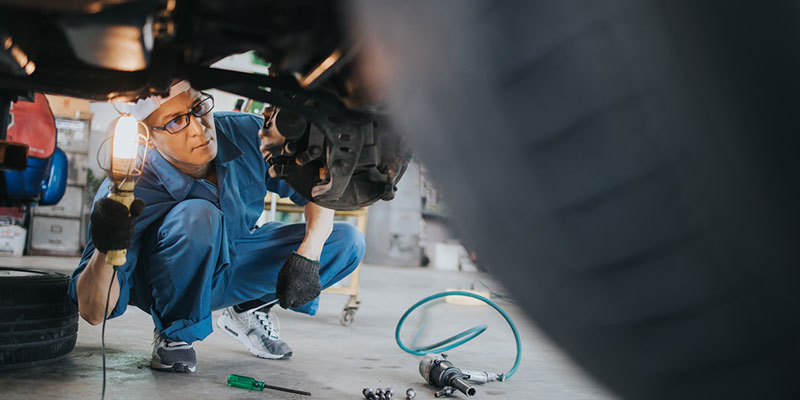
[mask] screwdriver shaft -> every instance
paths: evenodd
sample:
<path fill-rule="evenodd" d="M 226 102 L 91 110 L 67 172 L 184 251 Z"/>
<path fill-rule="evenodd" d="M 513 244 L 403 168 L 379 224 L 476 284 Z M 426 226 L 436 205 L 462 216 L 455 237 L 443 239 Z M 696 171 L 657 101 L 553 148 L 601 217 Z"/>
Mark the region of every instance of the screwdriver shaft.
<path fill-rule="evenodd" d="M 306 396 L 311 396 L 311 393 L 292 389 L 275 386 L 266 384 L 264 384 L 264 388 L 269 389 L 277 390 Z"/>

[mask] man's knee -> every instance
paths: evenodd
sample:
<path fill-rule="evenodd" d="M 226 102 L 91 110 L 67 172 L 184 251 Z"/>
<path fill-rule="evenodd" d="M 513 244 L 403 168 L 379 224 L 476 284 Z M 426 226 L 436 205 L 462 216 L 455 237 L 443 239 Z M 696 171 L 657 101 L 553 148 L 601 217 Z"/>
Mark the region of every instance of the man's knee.
<path fill-rule="evenodd" d="M 222 214 L 213 204 L 205 200 L 191 199 L 178 203 L 167 213 L 157 231 L 156 242 L 147 259 L 149 277 L 155 288 L 157 299 L 160 295 L 165 301 L 170 302 L 173 298 L 189 296 L 188 292 L 176 295 L 185 288 L 193 287 L 192 295 L 199 295 L 204 291 L 211 288 L 210 279 L 217 265 L 221 244 Z"/>
<path fill-rule="evenodd" d="M 189 199 L 181 202 L 176 205 L 168 212 L 159 228 L 159 240 L 168 242 L 185 239 L 190 239 L 189 242 L 207 245 L 208 241 L 218 234 L 222 228 L 222 212 L 214 205 L 208 201 L 200 199 Z"/>

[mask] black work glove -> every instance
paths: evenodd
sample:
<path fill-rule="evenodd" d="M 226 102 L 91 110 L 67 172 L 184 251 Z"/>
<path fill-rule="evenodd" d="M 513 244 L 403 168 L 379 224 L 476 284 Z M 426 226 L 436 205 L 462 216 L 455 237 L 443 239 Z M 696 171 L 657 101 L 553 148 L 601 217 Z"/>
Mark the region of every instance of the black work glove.
<path fill-rule="evenodd" d="M 105 197 L 96 202 L 90 218 L 91 224 L 90 235 L 96 249 L 102 253 L 106 253 L 110 250 L 121 250 L 130 247 L 132 238 L 134 234 L 134 228 L 137 218 L 145 208 L 144 202 L 140 199 L 136 199 L 132 202 L 130 210 L 121 203 L 111 199 L 112 198 Z"/>
<path fill-rule="evenodd" d="M 278 274 L 277 287 L 277 296 L 280 301 L 280 306 L 284 308 L 299 307 L 311 301 L 320 295 L 321 289 L 319 270 L 319 262 L 311 260 L 293 252 L 287 259 Z"/>

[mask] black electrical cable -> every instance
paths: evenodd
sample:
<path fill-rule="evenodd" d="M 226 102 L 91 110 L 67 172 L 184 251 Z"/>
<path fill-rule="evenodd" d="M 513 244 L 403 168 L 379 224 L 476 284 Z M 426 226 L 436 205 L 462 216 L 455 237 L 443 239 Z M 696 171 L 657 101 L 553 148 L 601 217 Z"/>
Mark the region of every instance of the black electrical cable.
<path fill-rule="evenodd" d="M 490 294 L 490 298 L 495 299 L 503 300 L 514 304 L 519 304 L 515 299 L 508 295 L 502 294 L 498 292 L 496 292 L 488 285 L 482 281 L 478 280 L 478 282 L 488 290 Z M 474 286 L 472 288 L 474 291 Z"/>
<path fill-rule="evenodd" d="M 116 277 L 118 266 L 113 266 L 113 271 L 111 279 L 109 284 L 109 288 L 107 294 L 103 317 L 103 322 L 101 330 L 101 338 L 102 360 L 103 376 L 102 387 L 101 400 L 104 400 L 105 393 L 106 387 L 106 355 L 104 339 L 105 329 L 107 319 L 109 302 L 110 298 L 110 293 L 113 286 L 113 283 Z"/>

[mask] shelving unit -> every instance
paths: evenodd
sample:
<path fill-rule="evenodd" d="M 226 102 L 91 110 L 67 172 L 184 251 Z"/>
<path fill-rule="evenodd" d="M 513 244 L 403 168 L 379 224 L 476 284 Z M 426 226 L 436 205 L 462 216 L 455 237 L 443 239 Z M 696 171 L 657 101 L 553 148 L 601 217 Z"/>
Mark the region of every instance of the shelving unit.
<path fill-rule="evenodd" d="M 59 203 L 51 206 L 37 206 L 32 208 L 29 228 L 27 254 L 34 255 L 49 255 L 72 256 L 79 255 L 85 234 L 82 221 L 85 190 L 87 183 L 89 137 L 92 115 L 89 111 L 90 101 L 59 96 L 47 96 L 54 115 L 57 131 L 57 146 L 67 154 L 69 166 L 66 191 Z"/>

